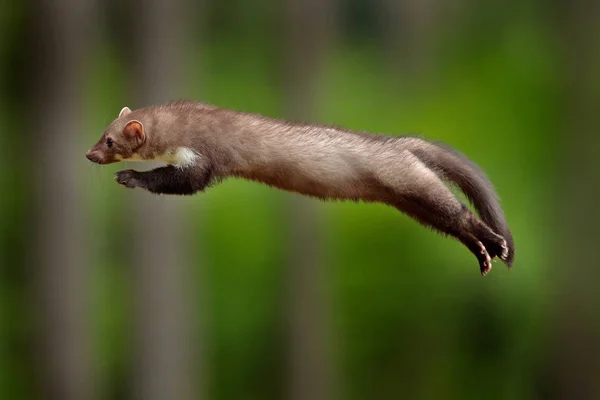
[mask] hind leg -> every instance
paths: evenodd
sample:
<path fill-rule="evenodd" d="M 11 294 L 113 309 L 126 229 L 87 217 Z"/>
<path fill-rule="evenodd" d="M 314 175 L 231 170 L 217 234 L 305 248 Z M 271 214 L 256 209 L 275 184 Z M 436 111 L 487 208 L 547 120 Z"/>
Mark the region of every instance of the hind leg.
<path fill-rule="evenodd" d="M 470 215 L 470 226 L 469 230 L 478 238 L 479 238 L 488 251 L 491 258 L 498 257 L 506 262 L 509 252 L 508 247 L 505 239 L 491 230 L 487 225 L 478 219 L 472 214 Z"/>
<path fill-rule="evenodd" d="M 391 205 L 422 223 L 446 234 L 453 236 L 464 244 L 477 257 L 482 275 L 487 274 L 491 268 L 491 259 L 497 256 L 506 256 L 506 242 L 502 237 L 496 234 L 482 222 L 463 204 L 458 200 L 450 190 L 434 172 L 421 165 L 417 165 L 419 169 L 413 168 L 416 172 L 414 176 L 405 175 L 403 181 L 393 187 Z"/>

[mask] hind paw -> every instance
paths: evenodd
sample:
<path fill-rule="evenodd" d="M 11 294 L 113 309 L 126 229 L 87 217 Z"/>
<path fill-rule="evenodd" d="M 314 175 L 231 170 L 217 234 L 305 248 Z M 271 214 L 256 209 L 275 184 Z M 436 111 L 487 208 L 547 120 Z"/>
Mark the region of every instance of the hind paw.
<path fill-rule="evenodd" d="M 492 259 L 499 258 L 503 261 L 506 261 L 509 256 L 509 251 L 508 246 L 506 240 L 502 236 L 492 233 L 485 237 L 481 238 L 482 243 L 483 243 Z"/>
<path fill-rule="evenodd" d="M 481 257 L 478 257 L 480 264 L 480 269 L 482 276 L 486 276 L 491 270 L 492 269 L 491 258 L 487 251 L 486 247 L 480 242 L 477 242 L 478 246 L 480 247 L 480 251 Z"/>
<path fill-rule="evenodd" d="M 509 256 L 509 250 L 505 239 L 501 245 L 502 253 L 501 251 L 500 257 L 503 261 L 507 261 L 507 260 Z"/>

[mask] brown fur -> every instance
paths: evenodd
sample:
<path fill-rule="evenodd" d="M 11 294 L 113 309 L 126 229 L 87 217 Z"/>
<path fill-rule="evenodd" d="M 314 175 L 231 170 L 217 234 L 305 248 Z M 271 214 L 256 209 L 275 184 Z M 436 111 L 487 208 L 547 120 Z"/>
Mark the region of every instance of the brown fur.
<path fill-rule="evenodd" d="M 478 258 L 482 273 L 487 273 L 491 267 L 490 258 L 499 257 L 511 265 L 515 246 L 493 188 L 481 170 L 459 153 L 420 138 L 369 134 L 336 127 L 300 123 L 268 118 L 255 114 L 223 109 L 201 103 L 180 101 L 127 112 L 111 123 L 100 140 L 88 153 L 90 160 L 100 163 L 114 162 L 122 158 L 149 160 L 164 157 L 179 148 L 190 149 L 194 158 L 193 164 L 182 167 L 169 166 L 146 172 L 124 171 L 117 174 L 117 182 L 129 187 L 141 187 L 155 193 L 174 194 L 192 194 L 203 189 L 212 182 L 231 177 L 238 177 L 263 183 L 277 188 L 323 199 L 360 200 L 389 204 L 426 225 L 455 237 L 467 246 Z M 454 195 L 443 180 L 449 180 L 460 188 L 474 205 L 482 220 L 477 219 Z M 143 131 L 143 141 L 132 139 L 125 128 L 132 121 L 140 121 Z M 107 138 L 113 138 L 115 144 L 109 149 L 106 145 Z"/>

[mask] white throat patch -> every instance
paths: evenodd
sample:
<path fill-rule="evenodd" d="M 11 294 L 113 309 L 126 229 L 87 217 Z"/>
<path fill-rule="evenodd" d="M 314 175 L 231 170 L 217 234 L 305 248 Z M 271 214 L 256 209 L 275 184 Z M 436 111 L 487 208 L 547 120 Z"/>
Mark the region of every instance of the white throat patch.
<path fill-rule="evenodd" d="M 115 157 L 119 160 L 126 161 L 161 161 L 179 168 L 185 168 L 193 166 L 199 156 L 192 149 L 185 147 L 178 147 L 169 149 L 163 154 L 158 155 L 152 159 L 142 159 L 139 154 L 135 153 L 129 158 L 122 158 L 119 154 Z"/>
<path fill-rule="evenodd" d="M 163 161 L 171 165 L 175 166 L 179 168 L 184 168 L 193 166 L 197 160 L 198 156 L 192 149 L 185 147 L 178 147 L 176 148 L 170 149 L 162 155 L 156 157 L 156 160 Z"/>

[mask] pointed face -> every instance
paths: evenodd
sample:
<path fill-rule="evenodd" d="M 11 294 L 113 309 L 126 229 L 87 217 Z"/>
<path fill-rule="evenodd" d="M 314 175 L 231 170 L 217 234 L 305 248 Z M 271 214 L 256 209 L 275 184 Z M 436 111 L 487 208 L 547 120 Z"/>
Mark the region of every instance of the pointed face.
<path fill-rule="evenodd" d="M 125 106 L 121 111 L 118 118 L 109 125 L 98 142 L 86 153 L 86 157 L 92 162 L 99 164 L 110 164 L 125 159 L 131 159 L 136 152 L 145 142 L 145 134 L 143 125 L 140 121 L 130 118 L 131 110 Z"/>

